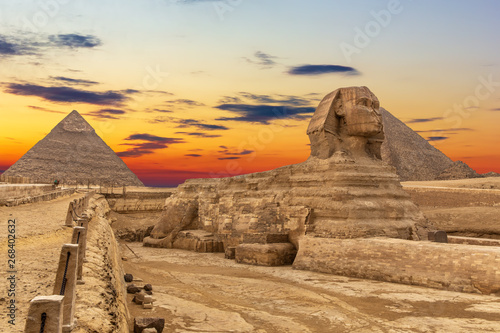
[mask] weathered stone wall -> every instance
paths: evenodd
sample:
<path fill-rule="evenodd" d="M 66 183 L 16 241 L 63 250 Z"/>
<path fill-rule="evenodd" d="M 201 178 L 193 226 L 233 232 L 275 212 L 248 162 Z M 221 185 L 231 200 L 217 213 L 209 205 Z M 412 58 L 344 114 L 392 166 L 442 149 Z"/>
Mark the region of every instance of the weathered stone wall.
<path fill-rule="evenodd" d="M 429 287 L 454 291 L 490 294 L 500 294 L 500 248 L 479 246 L 408 241 L 397 239 L 384 239 L 380 238 L 362 239 L 324 239 L 309 237 L 304 237 L 300 243 L 298 255 L 293 265 L 295 269 L 309 270 L 346 276 Z"/>
<path fill-rule="evenodd" d="M 77 296 L 75 316 L 79 325 L 72 333 L 94 332 L 111 333 L 117 332 L 128 333 L 129 329 L 128 325 L 129 315 L 126 304 L 126 290 L 123 278 L 124 274 L 121 264 L 121 255 L 108 218 L 110 208 L 103 196 L 95 196 L 90 202 L 90 209 L 86 212 L 91 214 L 88 233 L 86 257 L 88 261 L 83 266 L 83 277 L 85 284 L 77 288 Z"/>
<path fill-rule="evenodd" d="M 7 185 L 0 185 L 0 201 L 5 201 L 5 200 L 21 198 L 30 197 L 41 195 L 54 190 L 52 185 L 18 184 L 9 184 Z"/>

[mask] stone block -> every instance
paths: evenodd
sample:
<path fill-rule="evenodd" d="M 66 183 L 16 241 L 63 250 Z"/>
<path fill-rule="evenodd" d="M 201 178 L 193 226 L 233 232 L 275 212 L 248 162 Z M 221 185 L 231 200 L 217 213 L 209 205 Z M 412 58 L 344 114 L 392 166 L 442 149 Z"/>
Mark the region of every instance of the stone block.
<path fill-rule="evenodd" d="M 271 244 L 241 244 L 236 247 L 235 252 L 235 256 L 236 262 L 255 265 L 272 266 L 291 265 L 295 258 L 297 251 L 292 243 L 275 243 Z"/>
<path fill-rule="evenodd" d="M 134 318 L 134 333 L 140 333 L 144 332 L 145 329 L 152 328 L 156 329 L 157 333 L 162 333 L 165 324 L 165 320 L 163 318 L 153 317 L 147 318 L 149 317 L 138 317 Z"/>
<path fill-rule="evenodd" d="M 64 296 L 56 295 L 50 296 L 38 296 L 31 300 L 26 321 L 24 333 L 38 333 L 42 331 L 41 327 L 43 324 L 44 332 L 62 333 L 63 317 L 63 302 Z"/>

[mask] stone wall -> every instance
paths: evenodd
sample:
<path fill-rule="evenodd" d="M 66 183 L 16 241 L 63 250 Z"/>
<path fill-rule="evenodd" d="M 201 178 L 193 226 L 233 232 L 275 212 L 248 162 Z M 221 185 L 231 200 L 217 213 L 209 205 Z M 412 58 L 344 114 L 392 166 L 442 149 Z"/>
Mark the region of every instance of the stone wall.
<path fill-rule="evenodd" d="M 21 184 L 9 184 L 7 185 L 0 185 L 0 200 L 14 199 L 19 198 L 41 195 L 54 190 L 52 185 Z"/>
<path fill-rule="evenodd" d="M 128 333 L 129 314 L 126 304 L 126 290 L 123 278 L 124 274 L 121 264 L 121 257 L 117 242 L 112 231 L 108 216 L 110 209 L 103 196 L 95 196 L 90 202 L 90 208 L 87 212 L 91 214 L 89 226 L 87 245 L 87 258 L 88 262 L 83 264 L 83 277 L 86 283 L 77 289 L 77 298 L 75 316 L 79 325 L 72 333 L 95 332 L 115 332 Z"/>
<path fill-rule="evenodd" d="M 470 245 L 446 244 L 433 243 L 425 241 L 409 241 L 398 239 L 373 238 L 369 239 L 331 239 L 304 237 L 300 243 L 298 256 L 293 265 L 294 269 L 301 269 L 352 277 L 423 286 L 453 291 L 489 294 L 500 294 L 500 248 Z"/>

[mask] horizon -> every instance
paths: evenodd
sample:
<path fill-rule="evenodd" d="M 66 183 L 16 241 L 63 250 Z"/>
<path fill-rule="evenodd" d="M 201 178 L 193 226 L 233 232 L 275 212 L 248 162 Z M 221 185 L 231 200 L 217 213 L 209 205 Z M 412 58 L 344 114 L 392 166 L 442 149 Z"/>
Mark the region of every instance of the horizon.
<path fill-rule="evenodd" d="M 105 2 L 73 0 L 22 1 L 0 4 L 0 57 L 3 69 L 0 82 L 0 172 L 5 171 L 47 134 L 72 110 L 78 111 L 146 186 L 174 187 L 186 179 L 236 175 L 269 170 L 306 160 L 309 155 L 307 125 L 318 103 L 327 93 L 341 87 L 367 85 L 379 99 L 382 106 L 454 161 L 462 160 L 479 173 L 500 172 L 500 140 L 496 127 L 500 120 L 500 46 L 496 32 L 500 27 L 496 17 L 500 4 L 492 0 L 481 1 L 480 5 L 467 1 L 443 1 L 437 4 L 429 0 L 339 1 L 335 3 L 291 1 L 167 0 Z"/>

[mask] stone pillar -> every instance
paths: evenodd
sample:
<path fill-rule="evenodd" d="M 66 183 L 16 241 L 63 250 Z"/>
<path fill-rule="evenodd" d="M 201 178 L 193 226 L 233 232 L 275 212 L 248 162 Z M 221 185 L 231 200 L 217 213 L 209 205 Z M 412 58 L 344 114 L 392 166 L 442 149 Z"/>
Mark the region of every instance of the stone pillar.
<path fill-rule="evenodd" d="M 64 244 L 62 247 L 58 269 L 57 271 L 53 294 L 64 296 L 63 305 L 63 332 L 68 332 L 72 330 L 75 324 L 74 321 L 74 317 L 76 293 L 76 289 L 78 254 L 78 245 L 72 244 Z"/>
<path fill-rule="evenodd" d="M 83 260 L 84 256 L 83 254 L 85 249 L 84 248 L 84 244 L 86 237 L 86 231 L 85 227 L 77 226 L 73 228 L 72 242 L 71 240 L 72 245 L 73 244 L 77 244 L 78 246 L 78 251 L 77 274 L 77 284 L 84 284 L 84 282 L 82 278 Z"/>
<path fill-rule="evenodd" d="M 52 333 L 62 333 L 63 319 L 63 304 L 64 296 L 56 295 L 50 296 L 37 296 L 30 301 L 29 309 L 24 331 L 24 333 L 37 333 L 41 332 Z"/>
<path fill-rule="evenodd" d="M 86 214 L 82 214 L 82 217 L 77 220 L 77 226 L 79 226 L 85 228 L 86 232 L 85 231 L 85 236 L 82 242 L 81 242 L 83 250 L 81 253 L 82 253 L 83 258 L 83 262 L 87 262 L 86 253 L 86 248 L 89 222 L 89 218 Z"/>
<path fill-rule="evenodd" d="M 65 226 L 69 227 L 73 227 L 73 215 L 74 203 L 73 201 L 69 203 L 69 205 L 68 210 L 65 223 Z"/>

